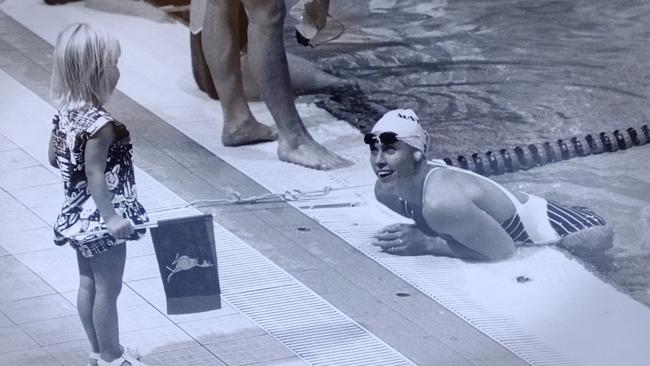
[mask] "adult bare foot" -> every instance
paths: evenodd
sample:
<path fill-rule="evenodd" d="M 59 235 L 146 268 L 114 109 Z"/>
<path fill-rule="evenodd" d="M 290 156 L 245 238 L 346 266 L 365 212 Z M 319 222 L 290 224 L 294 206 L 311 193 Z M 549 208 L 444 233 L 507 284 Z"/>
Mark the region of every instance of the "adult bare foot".
<path fill-rule="evenodd" d="M 297 144 L 291 144 L 285 139 L 280 138 L 278 146 L 278 155 L 280 160 L 319 170 L 329 170 L 346 167 L 353 163 L 331 152 L 310 137 L 307 137 Z"/>
<path fill-rule="evenodd" d="M 224 146 L 231 146 L 229 147 L 273 141 L 277 139 L 278 137 L 277 131 L 273 128 L 253 120 L 234 126 L 224 126 L 221 139 Z"/>

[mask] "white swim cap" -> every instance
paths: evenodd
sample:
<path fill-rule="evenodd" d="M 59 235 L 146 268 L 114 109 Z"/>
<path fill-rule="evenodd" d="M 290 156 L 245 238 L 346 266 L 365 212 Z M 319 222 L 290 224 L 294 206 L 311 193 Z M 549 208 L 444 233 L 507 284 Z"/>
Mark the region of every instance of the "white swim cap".
<path fill-rule="evenodd" d="M 371 132 L 377 136 L 384 132 L 391 132 L 395 133 L 397 139 L 425 153 L 429 143 L 429 135 L 422 127 L 417 116 L 413 110 L 409 109 L 396 109 L 385 113 L 374 126 Z"/>

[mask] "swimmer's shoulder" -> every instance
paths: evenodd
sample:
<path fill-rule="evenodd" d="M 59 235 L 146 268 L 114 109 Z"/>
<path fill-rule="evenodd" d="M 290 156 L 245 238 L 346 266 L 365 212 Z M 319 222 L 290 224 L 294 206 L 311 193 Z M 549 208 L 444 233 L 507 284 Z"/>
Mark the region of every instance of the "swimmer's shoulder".
<path fill-rule="evenodd" d="M 462 211 L 473 202 L 473 196 L 477 194 L 478 190 L 469 182 L 462 172 L 458 172 L 445 168 L 432 171 L 427 178 L 423 192 L 423 215 L 426 217 L 435 221 L 444 217 L 453 216 Z"/>
<path fill-rule="evenodd" d="M 434 200 L 438 201 L 455 200 L 463 198 L 470 198 L 481 193 L 480 183 L 476 177 L 470 174 L 452 169 L 448 169 L 441 167 L 432 169 L 427 176 L 423 193 L 426 200 Z"/>

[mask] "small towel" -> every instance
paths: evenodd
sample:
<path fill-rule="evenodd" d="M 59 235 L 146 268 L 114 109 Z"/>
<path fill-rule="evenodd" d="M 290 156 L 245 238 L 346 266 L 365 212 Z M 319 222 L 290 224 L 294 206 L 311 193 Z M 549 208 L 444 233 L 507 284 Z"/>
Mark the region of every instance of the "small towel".
<path fill-rule="evenodd" d="M 157 227 L 150 229 L 167 301 L 167 314 L 184 314 L 202 312 L 221 308 L 220 289 L 212 218 L 210 214 L 197 216 L 160 220 Z"/>

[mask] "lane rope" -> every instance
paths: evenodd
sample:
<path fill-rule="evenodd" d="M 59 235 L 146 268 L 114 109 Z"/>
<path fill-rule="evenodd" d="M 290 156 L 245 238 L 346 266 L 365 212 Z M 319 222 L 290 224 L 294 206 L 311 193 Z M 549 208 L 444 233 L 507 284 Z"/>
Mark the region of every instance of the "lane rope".
<path fill-rule="evenodd" d="M 443 159 L 447 165 L 463 168 L 484 176 L 497 175 L 529 169 L 551 163 L 569 159 L 608 152 L 613 152 L 647 144 L 650 140 L 650 132 L 647 123 L 639 128 L 630 127 L 625 130 L 615 130 L 611 132 L 602 132 L 596 135 L 588 134 L 583 137 L 577 136 L 566 139 L 559 139 L 554 142 L 549 141 L 510 148 L 504 148 L 497 151 L 488 151 L 484 153 L 473 153 L 465 155 L 459 155 L 455 158 L 448 157 Z"/>

